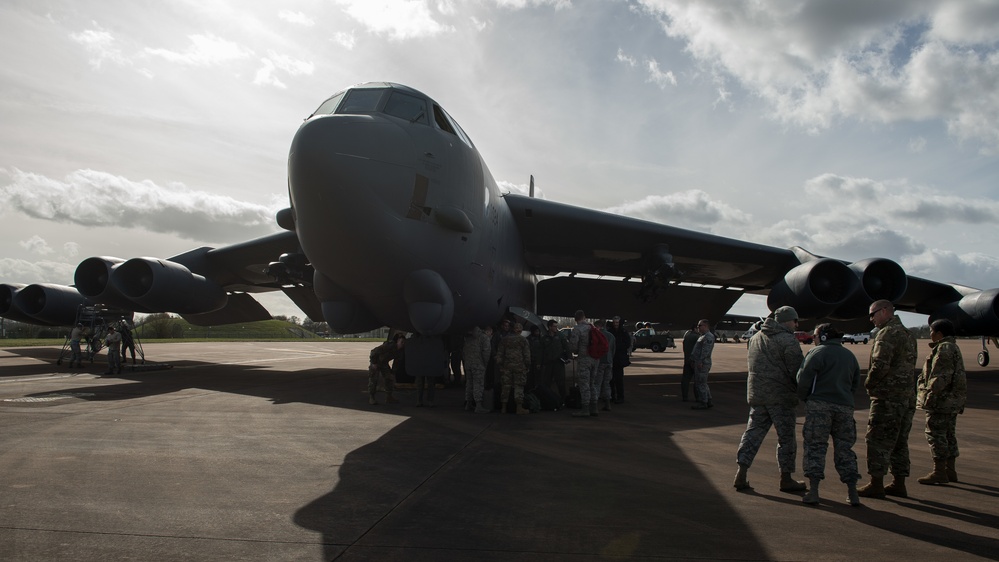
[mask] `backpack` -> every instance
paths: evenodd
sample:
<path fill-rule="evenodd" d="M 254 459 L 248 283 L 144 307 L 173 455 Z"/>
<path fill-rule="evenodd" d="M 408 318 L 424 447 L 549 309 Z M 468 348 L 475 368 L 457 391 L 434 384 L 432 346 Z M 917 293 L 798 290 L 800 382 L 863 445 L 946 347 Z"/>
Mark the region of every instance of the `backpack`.
<path fill-rule="evenodd" d="M 587 349 L 588 355 L 593 358 L 599 359 L 605 356 L 609 350 L 609 341 L 599 328 L 593 325 L 591 325 L 589 332 L 589 339 Z"/>

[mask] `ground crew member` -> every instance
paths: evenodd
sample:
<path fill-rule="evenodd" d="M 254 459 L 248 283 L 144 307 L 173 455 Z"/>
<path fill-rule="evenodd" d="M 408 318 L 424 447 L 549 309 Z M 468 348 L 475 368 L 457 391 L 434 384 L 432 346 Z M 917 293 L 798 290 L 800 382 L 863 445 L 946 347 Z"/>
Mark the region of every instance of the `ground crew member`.
<path fill-rule="evenodd" d="M 860 496 L 881 499 L 886 496 L 907 497 L 905 479 L 910 473 L 908 442 L 916 401 L 915 385 L 916 341 L 912 334 L 903 326 L 890 300 L 879 300 L 870 305 L 869 318 L 879 330 L 873 342 L 865 386 L 871 401 L 867 433 L 865 437 L 867 445 L 867 463 L 871 481 L 857 490 Z M 887 486 L 883 485 L 884 475 L 890 471 L 894 480 Z"/>
<path fill-rule="evenodd" d="M 695 393 L 698 403 L 691 409 L 708 409 L 713 407 L 712 398 L 707 381 L 709 372 L 712 364 L 711 357 L 715 341 L 714 335 L 710 330 L 708 319 L 701 319 L 697 325 L 699 336 L 692 350 L 690 359 L 694 372 L 693 380 Z"/>
<path fill-rule="evenodd" d="M 526 385 L 528 372 L 531 367 L 531 357 L 530 346 L 526 338 L 520 333 L 524 330 L 520 323 L 515 323 L 510 334 L 500 340 L 496 356 L 496 366 L 501 381 L 500 414 L 506 413 L 506 409 L 510 392 L 513 391 L 517 414 L 528 414 L 529 410 L 523 408 L 524 396 L 524 386 Z"/>
<path fill-rule="evenodd" d="M 931 353 L 927 358 L 917 383 L 917 408 L 926 411 L 926 423 L 925 432 L 935 466 L 932 472 L 917 480 L 921 484 L 942 484 L 958 481 L 955 465 L 956 458 L 959 454 L 956 432 L 956 415 L 963 413 L 967 396 L 967 381 L 962 354 L 955 340 L 956 330 L 951 320 L 942 319 L 931 322 Z"/>
<path fill-rule="evenodd" d="M 397 399 L 393 397 L 395 378 L 390 362 L 397 359 L 403 352 L 405 341 L 405 335 L 397 332 L 392 339 L 376 347 L 370 352 L 369 377 L 368 389 L 369 393 L 369 404 L 374 405 L 378 404 L 375 397 L 378 387 L 379 378 L 381 377 L 386 394 L 386 404 L 398 403 Z"/>
<path fill-rule="evenodd" d="M 491 347 L 489 338 L 481 328 L 475 326 L 465 335 L 462 356 L 466 378 L 465 396 L 466 402 L 466 410 L 474 409 L 475 413 L 490 413 L 493 404 L 486 405 L 483 401 L 483 396 L 486 370 L 491 354 Z"/>
<path fill-rule="evenodd" d="M 108 332 L 104 342 L 108 350 L 108 369 L 105 374 L 121 373 L 121 366 L 120 349 L 122 342 L 122 335 L 116 331 L 115 327 L 112 325 L 108 327 Z"/>
<path fill-rule="evenodd" d="M 796 409 L 798 402 L 796 377 L 803 358 L 800 345 L 794 334 L 798 321 L 798 314 L 792 306 L 781 306 L 765 319 L 761 329 L 750 339 L 748 353 L 747 403 L 750 407 L 749 419 L 737 452 L 738 471 L 733 486 L 738 490 L 752 489 L 747 480 L 747 472 L 772 425 L 778 435 L 777 458 L 780 471 L 779 489 L 784 492 L 800 492 L 806 489 L 804 482 L 796 481 L 792 478 L 796 465 Z"/>

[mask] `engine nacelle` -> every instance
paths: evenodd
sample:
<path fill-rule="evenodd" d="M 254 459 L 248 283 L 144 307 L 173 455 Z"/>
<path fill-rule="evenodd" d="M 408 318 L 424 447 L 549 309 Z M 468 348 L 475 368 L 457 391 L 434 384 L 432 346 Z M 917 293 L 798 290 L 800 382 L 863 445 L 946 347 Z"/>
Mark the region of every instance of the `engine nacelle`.
<path fill-rule="evenodd" d="M 75 286 L 80 293 L 95 303 L 104 304 L 118 308 L 140 312 L 155 312 L 144 307 L 122 295 L 111 282 L 111 277 L 115 269 L 126 260 L 118 258 L 101 256 L 88 258 L 79 264 L 74 275 Z"/>
<path fill-rule="evenodd" d="M 834 310 L 844 304 L 855 292 L 859 283 L 857 275 L 845 264 L 834 259 L 822 258 L 803 263 L 787 272 L 782 280 L 772 287 L 767 299 L 768 307 L 772 310 L 785 305 L 794 307 L 801 318 L 819 318 L 827 316 Z"/>
<path fill-rule="evenodd" d="M 225 307 L 227 300 L 226 291 L 216 283 L 190 271 L 187 267 L 172 261 L 153 258 L 134 258 L 114 267 L 111 273 L 111 285 L 124 297 L 151 312 L 174 312 L 180 314 L 199 314 L 215 311 Z"/>
<path fill-rule="evenodd" d="M 14 295 L 14 307 L 31 318 L 28 322 L 55 325 L 71 325 L 76 322 L 79 306 L 90 304 L 75 288 L 63 285 L 49 284 L 33 284 L 25 287 Z"/>
<path fill-rule="evenodd" d="M 37 322 L 21 311 L 15 304 L 15 298 L 17 293 L 26 286 L 23 284 L 0 284 L 0 317 L 6 318 L 15 321 L 29 323 Z"/>
<path fill-rule="evenodd" d="M 847 320 L 867 317 L 870 305 L 877 300 L 884 299 L 894 303 L 901 299 L 907 289 L 908 279 L 903 269 L 896 262 L 883 258 L 871 258 L 850 264 L 849 268 L 859 279 L 858 287 L 845 304 L 839 307 L 829 316 L 834 319 Z"/>
<path fill-rule="evenodd" d="M 966 336 L 993 335 L 999 334 L 999 289 L 991 289 L 970 294 L 955 302 L 940 307 L 930 315 L 929 321 L 932 322 L 938 319 L 950 319 L 954 324 L 958 335 Z"/>

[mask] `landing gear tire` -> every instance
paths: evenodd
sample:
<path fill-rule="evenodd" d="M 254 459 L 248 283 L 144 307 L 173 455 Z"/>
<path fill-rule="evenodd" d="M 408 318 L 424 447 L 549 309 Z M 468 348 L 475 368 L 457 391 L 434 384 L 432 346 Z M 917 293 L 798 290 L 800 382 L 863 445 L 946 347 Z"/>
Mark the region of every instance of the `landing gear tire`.
<path fill-rule="evenodd" d="M 979 352 L 978 357 L 978 362 L 979 366 L 983 367 L 988 366 L 989 362 L 989 355 L 988 351 L 984 351 Z"/>

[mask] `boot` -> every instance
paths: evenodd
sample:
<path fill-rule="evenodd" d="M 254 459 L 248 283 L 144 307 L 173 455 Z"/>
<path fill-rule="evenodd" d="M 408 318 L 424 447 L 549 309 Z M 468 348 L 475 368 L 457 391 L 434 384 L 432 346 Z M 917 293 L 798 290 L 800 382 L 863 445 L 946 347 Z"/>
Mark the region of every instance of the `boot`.
<path fill-rule="evenodd" d="M 855 480 L 854 482 L 848 482 L 848 501 L 851 506 L 857 507 L 861 505 L 856 484 Z"/>
<path fill-rule="evenodd" d="M 603 407 L 600 409 L 603 411 L 611 411 L 610 404 L 610 399 L 605 399 L 601 402 L 603 402 Z"/>
<path fill-rule="evenodd" d="M 749 467 L 739 464 L 739 468 L 733 484 L 736 490 L 738 491 L 753 490 L 748 481 L 747 471 Z"/>
<path fill-rule="evenodd" d="M 907 498 L 907 491 L 905 485 L 905 477 L 893 476 L 893 480 L 892 483 L 884 487 L 885 494 L 891 496 L 903 498 Z"/>
<path fill-rule="evenodd" d="M 507 411 L 507 401 L 501 401 L 501 405 L 500 410 L 499 409 L 500 414 L 505 414 Z"/>
<path fill-rule="evenodd" d="M 378 404 L 376 400 L 375 396 L 373 393 L 369 395 L 369 405 L 376 405 Z"/>
<path fill-rule="evenodd" d="M 804 481 L 795 481 L 791 476 L 791 472 L 781 472 L 781 475 L 779 485 L 780 492 L 800 492 L 808 490 Z"/>
<path fill-rule="evenodd" d="M 691 405 L 691 409 L 698 410 L 705 410 L 711 407 L 708 403 L 702 402 L 698 402 L 698 403 L 692 406 Z"/>
<path fill-rule="evenodd" d="M 885 499 L 886 493 L 883 484 L 883 476 L 871 476 L 871 481 L 857 490 L 859 496 L 878 499 Z"/>
<path fill-rule="evenodd" d="M 937 484 L 945 484 L 949 482 L 946 465 L 947 461 L 946 459 L 934 459 L 934 467 L 933 471 L 923 477 L 917 479 L 918 483 L 926 485 Z"/>
<path fill-rule="evenodd" d="M 467 411 L 471 411 L 475 409 L 475 405 L 474 401 L 470 400 L 466 400 L 464 406 L 464 410 Z"/>
<path fill-rule="evenodd" d="M 810 478 L 810 486 L 808 491 L 802 498 L 803 503 L 810 505 L 818 505 L 820 500 L 819 495 L 819 491 L 820 478 Z M 805 486 L 804 482 L 800 482 L 803 488 Z M 789 473 L 785 473 L 789 475 Z"/>
<path fill-rule="evenodd" d="M 958 477 L 955 466 L 956 457 L 953 457 L 946 459 L 946 471 L 949 482 L 959 482 Z"/>
<path fill-rule="evenodd" d="M 527 409 L 523 407 L 523 403 L 522 400 L 520 400 L 516 402 L 516 414 L 520 415 L 525 414 L 530 414 L 530 410 Z"/>
<path fill-rule="evenodd" d="M 474 411 L 474 413 L 479 414 L 483 414 L 490 413 L 491 409 L 480 399 L 476 404 Z"/>
<path fill-rule="evenodd" d="M 593 417 L 597 417 L 599 415 L 597 409 L 597 402 L 592 400 L 589 404 L 589 415 Z"/>

